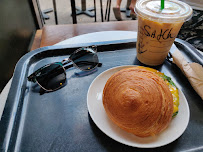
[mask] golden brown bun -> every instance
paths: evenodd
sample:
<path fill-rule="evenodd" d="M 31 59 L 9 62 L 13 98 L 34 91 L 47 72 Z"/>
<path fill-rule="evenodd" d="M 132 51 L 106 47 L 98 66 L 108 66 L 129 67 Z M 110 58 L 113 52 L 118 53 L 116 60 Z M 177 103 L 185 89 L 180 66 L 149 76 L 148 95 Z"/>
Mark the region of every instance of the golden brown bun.
<path fill-rule="evenodd" d="M 104 88 L 103 93 L 103 104 L 106 112 L 110 119 L 117 125 L 128 132 L 135 134 L 136 136 L 145 137 L 155 135 L 159 133 L 165 129 L 169 124 L 172 118 L 173 110 L 173 98 L 168 86 L 161 78 L 152 72 L 138 67 L 133 67 L 131 68 L 124 69 L 112 75 L 108 80 Z"/>

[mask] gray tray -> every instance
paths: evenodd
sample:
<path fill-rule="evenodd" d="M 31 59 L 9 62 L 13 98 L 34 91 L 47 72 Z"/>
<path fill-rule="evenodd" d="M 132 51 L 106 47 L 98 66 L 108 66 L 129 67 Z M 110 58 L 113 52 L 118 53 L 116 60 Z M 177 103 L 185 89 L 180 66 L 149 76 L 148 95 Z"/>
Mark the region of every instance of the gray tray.
<path fill-rule="evenodd" d="M 203 133 L 202 129 L 203 125 L 203 104 L 201 99 L 191 86 L 187 79 L 182 73 L 177 66 L 166 61 L 160 66 L 154 67 L 172 78 L 185 95 L 187 99 L 190 109 L 190 119 L 188 127 L 181 137 L 166 146 L 150 149 L 143 149 L 127 146 L 117 142 L 110 138 L 98 129 L 92 120 L 88 113 L 87 106 L 87 91 L 91 83 L 99 74 L 108 69 L 116 66 L 127 65 L 143 65 L 136 58 L 136 39 L 125 40 L 84 44 L 80 44 L 73 46 L 54 46 L 41 48 L 31 52 L 22 57 L 15 69 L 13 79 L 0 124 L 0 147 L 2 151 L 23 151 L 27 152 L 32 151 L 36 152 L 53 151 L 115 151 L 137 151 L 141 152 L 146 151 L 154 152 L 161 151 L 203 151 Z M 41 95 L 39 93 L 39 87 L 35 84 L 31 83 L 27 81 L 27 76 L 40 67 L 46 64 L 62 60 L 70 55 L 76 48 L 83 46 L 89 46 L 97 44 L 99 60 L 103 63 L 102 67 L 98 68 L 96 72 L 86 76 L 78 76 L 79 70 L 73 68 L 66 71 L 67 75 L 67 85 L 59 90 Z M 179 39 L 175 39 L 175 44 L 189 61 L 194 61 L 202 64 L 202 56 L 189 44 Z"/>

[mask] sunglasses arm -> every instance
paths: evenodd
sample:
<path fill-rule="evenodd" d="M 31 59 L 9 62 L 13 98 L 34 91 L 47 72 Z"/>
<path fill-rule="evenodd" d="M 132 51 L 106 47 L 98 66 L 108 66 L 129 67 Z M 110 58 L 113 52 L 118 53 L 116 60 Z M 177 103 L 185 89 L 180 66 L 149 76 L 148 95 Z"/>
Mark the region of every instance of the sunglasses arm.
<path fill-rule="evenodd" d="M 34 73 L 27 77 L 28 79 L 28 81 L 35 82 L 35 77 L 36 77 Z"/>
<path fill-rule="evenodd" d="M 61 62 L 63 66 L 71 62 L 69 59 L 70 58 L 66 58 Z"/>
<path fill-rule="evenodd" d="M 97 46 L 96 45 L 93 45 L 89 47 L 94 50 L 94 52 L 98 53 L 97 52 Z"/>
<path fill-rule="evenodd" d="M 64 66 L 65 69 L 69 69 L 69 68 L 73 67 L 73 64 L 71 64 L 67 66 Z"/>
<path fill-rule="evenodd" d="M 74 66 L 75 65 L 71 64 L 67 66 L 64 66 L 65 69 L 68 69 Z M 101 67 L 102 65 L 102 63 L 98 63 L 98 67 Z"/>
<path fill-rule="evenodd" d="M 28 81 L 35 82 L 36 82 L 36 74 L 44 68 L 46 66 L 44 66 L 40 68 L 33 73 L 29 76 L 27 77 L 28 79 Z"/>

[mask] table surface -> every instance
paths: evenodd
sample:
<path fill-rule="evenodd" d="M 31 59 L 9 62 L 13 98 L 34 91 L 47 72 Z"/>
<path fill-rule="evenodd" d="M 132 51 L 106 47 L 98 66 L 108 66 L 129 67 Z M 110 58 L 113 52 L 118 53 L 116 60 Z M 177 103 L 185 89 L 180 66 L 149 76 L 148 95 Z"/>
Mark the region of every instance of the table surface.
<path fill-rule="evenodd" d="M 37 30 L 31 49 L 32 50 L 39 48 L 39 47 L 50 46 L 62 41 L 79 35 L 96 32 L 105 31 L 137 31 L 138 25 L 138 24 L 137 20 L 133 20 L 131 21 L 125 21 L 105 22 L 90 23 L 82 24 L 76 24 L 58 25 L 54 25 L 44 26 L 43 29 L 39 30 Z"/>

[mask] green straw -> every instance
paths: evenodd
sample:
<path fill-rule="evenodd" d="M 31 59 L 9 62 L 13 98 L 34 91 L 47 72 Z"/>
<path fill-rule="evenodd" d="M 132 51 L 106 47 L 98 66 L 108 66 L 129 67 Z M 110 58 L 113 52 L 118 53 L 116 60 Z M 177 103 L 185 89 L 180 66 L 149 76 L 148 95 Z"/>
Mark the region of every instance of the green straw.
<path fill-rule="evenodd" d="M 161 0 L 161 10 L 165 9 L 164 8 L 164 0 Z"/>

